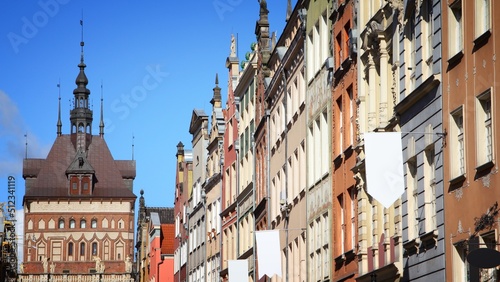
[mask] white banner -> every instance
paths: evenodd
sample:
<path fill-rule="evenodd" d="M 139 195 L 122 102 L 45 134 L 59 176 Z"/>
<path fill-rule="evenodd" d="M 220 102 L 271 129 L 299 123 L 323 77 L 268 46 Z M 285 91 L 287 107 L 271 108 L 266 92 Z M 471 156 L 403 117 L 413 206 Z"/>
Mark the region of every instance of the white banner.
<path fill-rule="evenodd" d="M 282 277 L 281 264 L 281 258 L 279 230 L 270 230 L 268 231 L 256 231 L 256 238 L 257 256 L 259 280 L 265 275 L 266 275 L 270 278 L 275 274 Z"/>
<path fill-rule="evenodd" d="M 248 282 L 248 264 L 247 260 L 229 260 L 228 262 L 228 266 L 229 282 Z"/>
<path fill-rule="evenodd" d="M 364 134 L 365 165 L 367 186 L 367 192 L 385 207 L 388 208 L 404 193 L 404 174 L 401 133 L 399 132 L 373 132 Z"/>

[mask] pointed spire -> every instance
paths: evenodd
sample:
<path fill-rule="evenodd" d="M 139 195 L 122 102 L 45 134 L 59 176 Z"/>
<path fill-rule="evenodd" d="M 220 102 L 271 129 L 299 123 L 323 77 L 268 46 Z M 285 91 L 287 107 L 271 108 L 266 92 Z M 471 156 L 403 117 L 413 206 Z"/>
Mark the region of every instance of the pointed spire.
<path fill-rule="evenodd" d="M 291 0 L 288 0 L 286 14 L 286 21 L 287 23 L 290 18 L 292 13 L 292 7 Z"/>
<path fill-rule="evenodd" d="M 213 89 L 213 97 L 211 101 L 210 102 L 214 107 L 216 103 L 220 104 L 221 100 L 221 89 L 218 85 L 218 73 L 216 73 L 215 82 L 215 86 Z"/>
<path fill-rule="evenodd" d="M 99 135 L 100 135 L 102 139 L 104 135 L 104 129 L 103 112 L 103 83 L 101 80 L 101 112 L 100 123 L 99 127 L 100 131 Z"/>
<path fill-rule="evenodd" d="M 83 13 L 80 21 L 82 38 L 80 43 L 81 49 L 81 54 L 80 63 L 78 64 L 79 70 L 79 74 L 78 74 L 75 82 L 77 86 L 73 91 L 73 106 L 70 112 L 71 134 L 76 134 L 77 138 L 72 141 L 76 149 L 86 151 L 91 142 L 92 130 L 93 113 L 89 99 L 90 91 L 87 87 L 88 81 L 84 70 L 86 66 L 84 62 L 84 56 L 83 25 Z"/>
<path fill-rule="evenodd" d="M 62 134 L 62 129 L 61 112 L 61 103 L 60 86 L 60 79 L 59 82 L 57 85 L 58 89 L 59 89 L 58 98 L 58 112 L 57 129 L 57 136 L 61 136 Z"/>

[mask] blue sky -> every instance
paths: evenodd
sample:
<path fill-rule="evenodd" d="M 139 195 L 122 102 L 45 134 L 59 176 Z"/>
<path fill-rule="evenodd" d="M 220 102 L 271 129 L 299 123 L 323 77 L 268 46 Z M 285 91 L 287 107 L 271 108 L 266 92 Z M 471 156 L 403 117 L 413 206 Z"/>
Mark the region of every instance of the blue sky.
<path fill-rule="evenodd" d="M 241 61 L 255 39 L 255 25 L 259 12 L 258 0 L 152 1 L 96 1 L 62 0 L 21 1 L 7 0 L 0 2 L 0 190 L 0 203 L 7 200 L 7 176 L 12 175 L 17 179 L 17 206 L 21 208 L 24 189 L 22 174 L 22 160 L 27 152 L 29 158 L 45 158 L 55 139 L 59 89 L 61 96 L 63 134 L 68 134 L 70 103 L 80 60 L 81 20 L 83 12 L 86 69 L 94 112 L 93 133 L 98 134 L 101 88 L 104 99 L 105 138 L 115 159 L 131 159 L 134 142 L 134 158 L 137 162 L 137 175 L 134 186 L 136 195 L 144 188 L 147 206 L 173 206 L 175 178 L 175 156 L 177 142 L 182 141 L 188 149 L 192 146 L 188 130 L 193 108 L 203 109 L 210 115 L 212 92 L 216 73 L 219 73 L 219 81 L 224 102 L 227 94 L 227 70 L 224 63 L 230 51 L 230 38 L 233 33 L 238 39 L 238 54 Z M 280 35 L 285 23 L 287 0 L 269 2 L 270 29 Z"/>

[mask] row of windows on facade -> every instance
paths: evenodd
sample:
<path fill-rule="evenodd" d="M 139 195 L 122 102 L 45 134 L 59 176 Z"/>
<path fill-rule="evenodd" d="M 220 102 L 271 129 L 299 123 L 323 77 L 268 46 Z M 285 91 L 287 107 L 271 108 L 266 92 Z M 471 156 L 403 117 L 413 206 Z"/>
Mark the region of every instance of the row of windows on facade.
<path fill-rule="evenodd" d="M 85 256 L 87 250 L 86 247 L 86 243 L 84 242 L 79 243 L 79 248 L 77 251 L 76 245 L 78 245 L 72 242 L 69 242 L 67 246 L 67 254 L 69 257 L 74 256 L 77 252 L 81 256 Z M 100 255 L 99 254 L 98 242 L 93 242 L 91 245 L 91 255 L 94 256 Z M 41 260 L 44 256 L 44 251 L 42 251 L 43 247 L 39 247 L 40 251 L 39 249 L 38 254 L 39 254 L 38 259 Z M 116 257 L 117 261 L 122 259 L 122 255 L 120 250 L 116 250 Z"/>
<path fill-rule="evenodd" d="M 61 229 L 65 228 L 66 227 L 65 223 L 66 224 L 64 219 L 60 219 L 58 223 L 58 228 Z M 98 223 L 97 219 L 92 219 L 90 225 L 91 228 L 98 228 Z M 70 219 L 69 222 L 69 228 L 74 229 L 72 228 L 76 228 L 76 220 L 74 219 Z M 85 219 L 81 219 L 79 224 L 80 228 L 87 228 L 87 222 Z M 124 226 L 123 222 L 118 221 L 118 229 L 120 229 L 124 228 Z M 107 224 L 102 224 L 102 226 L 100 227 L 106 228 L 107 226 Z"/>

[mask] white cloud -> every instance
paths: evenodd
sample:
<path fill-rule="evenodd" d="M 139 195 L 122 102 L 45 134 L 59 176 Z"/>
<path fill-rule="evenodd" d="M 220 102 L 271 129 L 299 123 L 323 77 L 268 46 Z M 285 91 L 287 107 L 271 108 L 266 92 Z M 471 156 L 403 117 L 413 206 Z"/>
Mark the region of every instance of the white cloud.
<path fill-rule="evenodd" d="M 45 157 L 50 149 L 50 146 L 45 146 L 40 144 L 37 137 L 29 132 L 15 102 L 4 91 L 0 90 L 0 178 L 9 175 L 17 175 L 21 174 L 22 168 L 22 160 L 25 155 L 26 149 L 25 145 L 28 141 L 30 153 L 30 157 Z"/>

